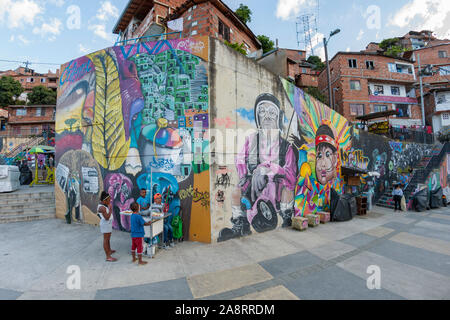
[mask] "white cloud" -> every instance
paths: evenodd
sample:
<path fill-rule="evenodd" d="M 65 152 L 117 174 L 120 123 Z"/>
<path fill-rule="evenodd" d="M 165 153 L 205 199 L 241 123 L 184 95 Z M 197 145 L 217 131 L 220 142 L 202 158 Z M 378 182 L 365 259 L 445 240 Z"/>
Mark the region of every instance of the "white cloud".
<path fill-rule="evenodd" d="M 426 30 L 434 31 L 438 37 L 444 37 L 450 33 L 450 2 L 447 0 L 429 0 L 425 1 L 421 0 L 412 0 L 404 6 L 389 19 L 388 25 L 396 26 L 401 28 L 408 27 L 408 29 L 417 31 Z"/>
<path fill-rule="evenodd" d="M 314 1 L 310 0 L 278 0 L 276 15 L 277 18 L 281 18 L 283 20 L 288 20 L 292 18 L 294 18 L 298 16 L 302 8 L 308 8 L 308 9 L 314 6 Z"/>
<path fill-rule="evenodd" d="M 54 5 L 58 7 L 62 7 L 64 4 L 64 0 L 48 0 L 49 3 Z"/>
<path fill-rule="evenodd" d="M 364 34 L 364 31 L 361 29 L 359 32 L 359 33 L 356 39 L 358 41 L 362 39 Z"/>
<path fill-rule="evenodd" d="M 56 39 L 56 35 L 60 35 L 62 27 L 62 23 L 59 19 L 55 18 L 52 18 L 49 23 L 43 23 L 41 27 L 35 27 L 33 30 L 33 34 L 41 35 L 43 37 L 48 36 L 49 41 L 52 41 Z"/>
<path fill-rule="evenodd" d="M 11 29 L 21 27 L 27 24 L 34 25 L 34 21 L 37 15 L 43 12 L 43 10 L 35 0 L 0 0 L 0 22 L 6 22 L 6 25 Z"/>
<path fill-rule="evenodd" d="M 350 47 L 347 47 L 346 52 L 350 52 L 351 51 Z"/>
<path fill-rule="evenodd" d="M 81 44 L 79 44 L 79 49 L 80 53 L 86 54 L 91 52 L 93 51 L 85 47 Z"/>
<path fill-rule="evenodd" d="M 110 33 L 106 32 L 106 27 L 105 25 L 97 24 L 98 25 L 93 25 L 89 26 L 89 30 L 93 30 L 95 35 L 96 35 L 108 41 L 113 41 L 113 35 Z"/>
<path fill-rule="evenodd" d="M 96 17 L 100 20 L 103 21 L 107 21 L 110 17 L 114 18 L 118 18 L 119 16 L 119 12 L 118 8 L 113 5 L 110 1 L 105 1 L 101 3 L 101 6 L 97 13 Z"/>
<path fill-rule="evenodd" d="M 22 35 L 20 35 L 16 38 L 24 44 L 27 45 L 31 42 L 29 40 Z"/>

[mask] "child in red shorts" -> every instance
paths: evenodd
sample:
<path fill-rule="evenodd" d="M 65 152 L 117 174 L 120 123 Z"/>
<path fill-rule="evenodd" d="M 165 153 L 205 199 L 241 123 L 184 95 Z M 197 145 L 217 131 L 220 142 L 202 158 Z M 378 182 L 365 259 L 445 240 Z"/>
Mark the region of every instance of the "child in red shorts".
<path fill-rule="evenodd" d="M 146 265 L 148 262 L 142 261 L 143 245 L 143 239 L 145 235 L 144 226 L 149 226 L 153 222 L 146 223 L 142 216 L 138 214 L 139 209 L 139 205 L 136 203 L 132 203 L 130 208 L 133 212 L 131 219 L 131 227 L 132 247 L 132 251 L 133 263 L 137 261 L 136 254 L 137 254 L 139 262 L 138 261 L 139 265 Z"/>

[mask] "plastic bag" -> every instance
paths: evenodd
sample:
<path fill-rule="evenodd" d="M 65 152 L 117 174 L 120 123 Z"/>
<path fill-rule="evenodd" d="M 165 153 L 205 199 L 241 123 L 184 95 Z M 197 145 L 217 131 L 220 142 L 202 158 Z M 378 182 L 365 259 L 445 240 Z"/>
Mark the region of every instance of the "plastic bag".
<path fill-rule="evenodd" d="M 406 204 L 406 200 L 404 196 L 402 196 L 401 203 L 401 210 L 403 211 L 407 211 Z"/>

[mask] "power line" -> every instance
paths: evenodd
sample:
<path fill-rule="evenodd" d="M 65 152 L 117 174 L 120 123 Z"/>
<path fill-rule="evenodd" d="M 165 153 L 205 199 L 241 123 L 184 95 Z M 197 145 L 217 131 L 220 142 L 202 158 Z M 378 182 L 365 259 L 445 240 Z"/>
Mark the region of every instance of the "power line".
<path fill-rule="evenodd" d="M 52 63 L 48 63 L 34 62 L 24 61 L 8 60 L 0 59 L 0 62 L 4 62 L 17 63 L 28 65 L 53 65 L 60 66 L 61 64 Z"/>

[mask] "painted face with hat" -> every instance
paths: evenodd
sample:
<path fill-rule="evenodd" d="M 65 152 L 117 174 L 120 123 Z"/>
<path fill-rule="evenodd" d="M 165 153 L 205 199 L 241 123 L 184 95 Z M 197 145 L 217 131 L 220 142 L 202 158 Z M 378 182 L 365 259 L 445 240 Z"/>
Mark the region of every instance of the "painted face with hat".
<path fill-rule="evenodd" d="M 327 125 L 323 125 L 316 131 L 316 138 L 315 142 L 316 146 L 316 176 L 321 185 L 325 185 L 332 181 L 336 178 L 338 154 L 337 155 L 338 146 L 335 140 L 334 135 L 331 129 Z"/>

